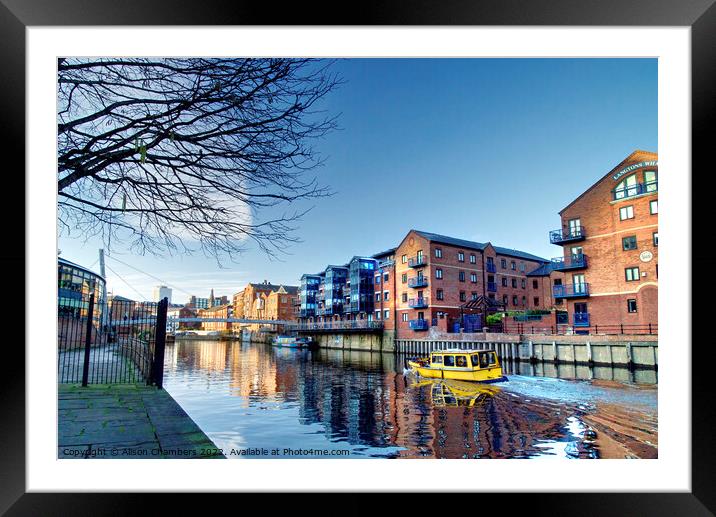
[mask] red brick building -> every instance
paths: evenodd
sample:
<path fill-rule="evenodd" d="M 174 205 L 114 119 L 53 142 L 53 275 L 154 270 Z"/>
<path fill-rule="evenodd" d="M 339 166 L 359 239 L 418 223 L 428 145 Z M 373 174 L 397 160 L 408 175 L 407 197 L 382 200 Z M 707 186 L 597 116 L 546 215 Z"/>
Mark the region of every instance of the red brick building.
<path fill-rule="evenodd" d="M 561 228 L 550 232 L 550 241 L 563 247 L 563 256 L 553 260 L 552 268 L 565 273 L 565 284 L 552 287 L 554 298 L 565 300 L 571 324 L 577 329 L 598 326 L 618 325 L 623 327 L 657 325 L 658 318 L 658 154 L 636 150 L 560 212 Z"/>
<path fill-rule="evenodd" d="M 383 321 L 383 328 L 386 330 L 394 330 L 396 325 L 395 316 L 396 297 L 395 260 L 395 254 L 396 248 L 391 249 L 372 256 L 378 261 L 377 268 L 374 277 L 374 321 Z"/>
<path fill-rule="evenodd" d="M 461 306 L 467 302 L 482 297 L 503 302 L 506 310 L 522 310 L 550 308 L 550 300 L 542 295 L 544 282 L 549 282 L 550 275 L 527 277 L 530 273 L 550 263 L 546 259 L 517 250 L 495 246 L 490 243 L 480 243 L 411 229 L 395 251 L 395 306 L 397 321 L 397 339 L 413 338 L 433 325 L 443 331 L 451 331 L 461 315 Z"/>
<path fill-rule="evenodd" d="M 233 312 L 232 305 L 228 304 L 217 306 L 198 310 L 198 318 L 207 318 L 228 319 L 233 317 Z M 232 330 L 232 322 L 202 322 L 201 325 L 202 330 L 211 331 L 215 331 Z"/>

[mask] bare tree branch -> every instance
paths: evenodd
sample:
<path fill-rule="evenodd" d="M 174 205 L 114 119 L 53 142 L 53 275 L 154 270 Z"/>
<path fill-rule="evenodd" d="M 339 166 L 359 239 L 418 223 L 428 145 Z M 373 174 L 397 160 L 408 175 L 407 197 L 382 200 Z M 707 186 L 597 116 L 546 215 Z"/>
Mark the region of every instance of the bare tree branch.
<path fill-rule="evenodd" d="M 330 190 L 305 175 L 324 163 L 312 144 L 336 127 L 336 119 L 319 110 L 319 102 L 342 82 L 330 69 L 331 62 L 307 59 L 252 59 L 204 58 L 170 59 L 125 58 L 86 59 L 64 58 L 58 60 L 58 164 L 59 226 L 61 234 L 81 233 L 84 238 L 99 236 L 106 241 L 128 239 L 132 249 L 141 253 L 189 253 L 198 249 L 220 261 L 240 253 L 249 239 L 271 256 L 297 240 L 294 236 L 295 224 L 306 211 L 261 220 L 262 210 L 281 204 L 330 195 Z"/>

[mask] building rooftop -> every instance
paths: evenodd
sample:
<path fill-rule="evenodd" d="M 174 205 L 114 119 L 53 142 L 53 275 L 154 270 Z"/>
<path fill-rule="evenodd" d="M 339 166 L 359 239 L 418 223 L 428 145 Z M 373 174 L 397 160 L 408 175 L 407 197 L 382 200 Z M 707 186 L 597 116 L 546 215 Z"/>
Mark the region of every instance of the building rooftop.
<path fill-rule="evenodd" d="M 532 271 L 528 272 L 526 276 L 538 276 L 536 277 L 545 276 L 549 276 L 553 270 L 551 262 L 549 263 L 543 264 Z"/>
<path fill-rule="evenodd" d="M 483 251 L 487 247 L 488 243 L 481 243 L 442 235 L 418 230 L 413 230 L 418 234 L 431 241 L 461 247 Z M 497 253 L 508 256 L 546 263 L 549 260 L 532 254 L 509 248 L 500 247 L 492 245 Z"/>

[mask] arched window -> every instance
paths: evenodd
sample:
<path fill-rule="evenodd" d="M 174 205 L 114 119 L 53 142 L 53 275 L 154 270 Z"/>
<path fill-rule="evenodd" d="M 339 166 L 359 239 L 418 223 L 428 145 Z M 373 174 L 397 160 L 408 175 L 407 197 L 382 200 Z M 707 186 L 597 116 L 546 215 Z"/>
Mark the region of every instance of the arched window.
<path fill-rule="evenodd" d="M 614 199 L 622 199 L 626 197 L 630 197 L 635 195 L 638 193 L 637 178 L 635 174 L 629 176 L 620 182 L 617 186 L 614 191 Z"/>

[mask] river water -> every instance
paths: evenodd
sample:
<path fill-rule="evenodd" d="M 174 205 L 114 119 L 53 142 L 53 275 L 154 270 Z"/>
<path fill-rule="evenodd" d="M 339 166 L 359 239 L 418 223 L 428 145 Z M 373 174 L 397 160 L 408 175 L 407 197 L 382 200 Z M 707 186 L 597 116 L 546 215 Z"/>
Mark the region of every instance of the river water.
<path fill-rule="evenodd" d="M 655 371 L 629 372 L 625 369 L 576 367 L 572 365 L 503 364 L 509 382 L 486 385 L 455 381 L 429 381 L 415 376 L 404 369 L 404 357 L 395 354 L 336 350 L 296 350 L 257 343 L 196 340 L 167 344 L 164 387 L 229 458 L 522 458 L 539 459 L 657 458 L 657 380 Z"/>

